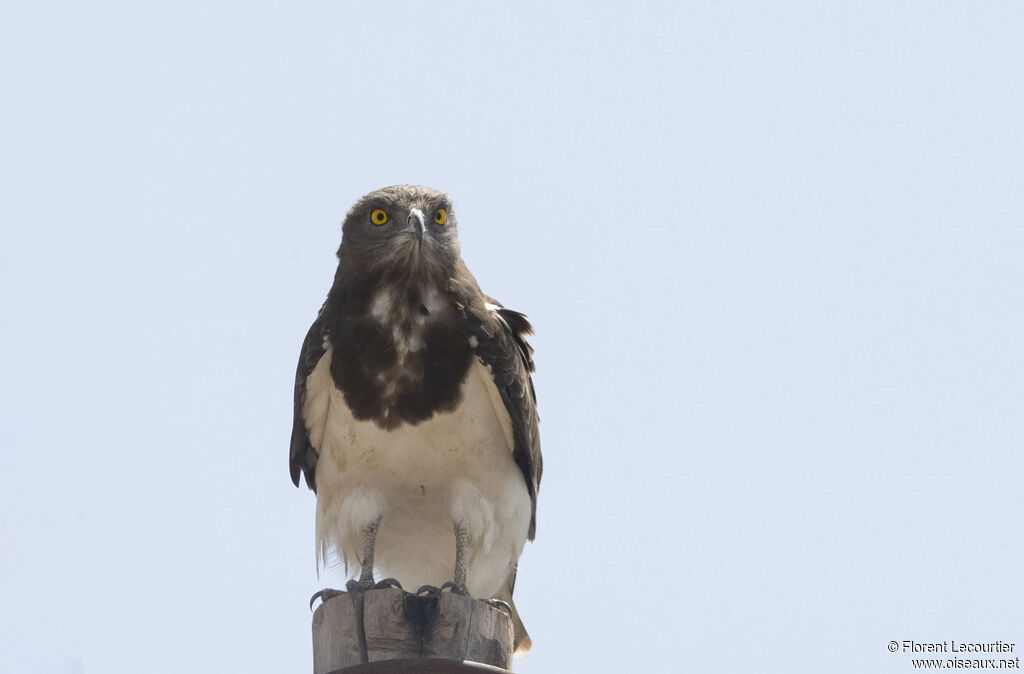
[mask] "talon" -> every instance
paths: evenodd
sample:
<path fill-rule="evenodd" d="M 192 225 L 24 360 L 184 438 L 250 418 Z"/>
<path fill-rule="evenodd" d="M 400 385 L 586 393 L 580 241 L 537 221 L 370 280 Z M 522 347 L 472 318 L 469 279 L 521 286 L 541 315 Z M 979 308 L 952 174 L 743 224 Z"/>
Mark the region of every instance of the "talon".
<path fill-rule="evenodd" d="M 508 603 L 502 600 L 492 598 L 486 601 L 487 604 L 503 612 L 511 619 L 513 619 L 513 615 L 511 607 Z"/>
<path fill-rule="evenodd" d="M 387 578 L 380 581 L 373 586 L 374 589 L 396 588 L 404 591 L 404 589 L 399 582 L 394 578 Z"/>
<path fill-rule="evenodd" d="M 419 596 L 436 595 L 440 594 L 441 590 L 435 586 L 427 585 L 423 585 L 415 592 L 415 596 Z"/>
<path fill-rule="evenodd" d="M 309 602 L 309 606 L 311 611 L 313 610 L 313 605 L 318 598 L 321 598 L 322 603 L 338 595 L 342 594 L 342 592 L 338 590 L 327 588 L 325 588 L 313 594 Z"/>
<path fill-rule="evenodd" d="M 449 581 L 442 584 L 440 590 L 442 591 L 448 589 L 454 594 L 465 596 L 470 596 L 468 589 L 465 585 Z"/>

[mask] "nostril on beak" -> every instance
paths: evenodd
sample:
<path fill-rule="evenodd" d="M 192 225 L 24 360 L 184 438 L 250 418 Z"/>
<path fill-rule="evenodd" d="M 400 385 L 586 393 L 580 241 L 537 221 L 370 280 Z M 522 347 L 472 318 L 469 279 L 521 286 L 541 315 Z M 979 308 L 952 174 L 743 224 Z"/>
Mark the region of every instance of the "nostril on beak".
<path fill-rule="evenodd" d="M 421 210 L 417 208 L 410 209 L 408 221 L 410 230 L 413 231 L 422 236 L 424 232 L 424 216 Z"/>

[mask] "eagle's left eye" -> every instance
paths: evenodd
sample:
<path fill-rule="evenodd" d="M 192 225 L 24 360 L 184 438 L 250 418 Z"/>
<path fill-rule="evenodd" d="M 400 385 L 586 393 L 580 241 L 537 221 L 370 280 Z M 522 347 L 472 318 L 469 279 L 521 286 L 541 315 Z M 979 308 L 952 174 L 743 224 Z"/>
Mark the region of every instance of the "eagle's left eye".
<path fill-rule="evenodd" d="M 438 209 L 435 213 L 434 218 L 435 222 L 440 225 L 444 225 L 446 223 L 447 217 L 446 211 L 443 209 Z"/>
<path fill-rule="evenodd" d="M 371 222 L 375 225 L 382 225 L 386 223 L 387 219 L 387 214 L 384 210 L 380 209 L 375 209 L 371 214 Z"/>

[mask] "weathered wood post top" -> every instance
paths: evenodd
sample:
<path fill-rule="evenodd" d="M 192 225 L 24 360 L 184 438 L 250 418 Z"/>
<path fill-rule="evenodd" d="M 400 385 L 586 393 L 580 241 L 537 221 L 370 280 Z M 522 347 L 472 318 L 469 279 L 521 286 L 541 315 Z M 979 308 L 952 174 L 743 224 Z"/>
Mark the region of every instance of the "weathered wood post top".
<path fill-rule="evenodd" d="M 509 672 L 511 668 L 513 641 L 512 621 L 507 613 L 492 603 L 447 591 L 412 594 L 393 586 L 361 592 L 329 594 L 314 613 L 312 623 L 314 674 L 340 674 L 425 672 Z"/>

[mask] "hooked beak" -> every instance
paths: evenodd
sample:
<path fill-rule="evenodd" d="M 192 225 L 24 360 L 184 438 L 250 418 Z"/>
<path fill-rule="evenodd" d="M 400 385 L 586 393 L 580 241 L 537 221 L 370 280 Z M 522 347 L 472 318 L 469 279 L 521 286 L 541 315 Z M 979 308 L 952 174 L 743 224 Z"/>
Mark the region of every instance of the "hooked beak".
<path fill-rule="evenodd" d="M 422 242 L 422 240 L 425 229 L 423 212 L 417 208 L 412 208 L 409 213 L 408 222 L 408 231 L 415 233 Z"/>

